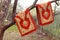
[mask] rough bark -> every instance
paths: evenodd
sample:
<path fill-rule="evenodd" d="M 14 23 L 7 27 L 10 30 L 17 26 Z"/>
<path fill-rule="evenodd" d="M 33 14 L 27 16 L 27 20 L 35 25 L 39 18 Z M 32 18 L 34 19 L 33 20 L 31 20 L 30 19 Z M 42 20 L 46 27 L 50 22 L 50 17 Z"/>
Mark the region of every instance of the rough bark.
<path fill-rule="evenodd" d="M 4 31 L 0 30 L 0 40 L 3 40 Z"/>
<path fill-rule="evenodd" d="M 4 21 L 6 16 L 8 12 L 9 5 L 11 1 L 12 0 L 1 0 L 4 2 L 0 4 L 3 4 L 1 5 L 0 14 L 0 40 L 3 40 L 4 31 L 3 31 L 5 27 L 4 25 Z"/>
<path fill-rule="evenodd" d="M 0 40 L 3 40 L 3 38 L 5 30 L 14 24 L 15 24 L 14 19 L 14 17 L 16 13 L 17 1 L 19 0 L 15 0 L 14 3 L 12 14 L 11 17 L 12 15 L 11 21 L 7 20 L 10 21 L 5 24 L 3 23 L 6 21 L 4 21 L 8 13 L 9 7 L 9 3 L 10 5 L 11 0 L 4 0 L 2 4 L 2 8 L 0 12 Z"/>

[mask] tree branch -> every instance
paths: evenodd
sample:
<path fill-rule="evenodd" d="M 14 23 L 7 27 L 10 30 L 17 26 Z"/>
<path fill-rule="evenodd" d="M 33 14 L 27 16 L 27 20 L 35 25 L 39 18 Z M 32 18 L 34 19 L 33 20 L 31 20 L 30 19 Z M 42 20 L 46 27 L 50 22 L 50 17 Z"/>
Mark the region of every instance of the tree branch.
<path fill-rule="evenodd" d="M 51 1 L 51 3 L 55 2 L 57 5 L 58 6 L 60 5 L 56 2 L 59 1 L 60 1 L 60 0 L 53 0 L 55 1 Z"/>
<path fill-rule="evenodd" d="M 17 2 L 19 0 L 15 0 L 14 3 L 12 15 L 12 20 L 9 24 L 5 25 L 4 31 L 11 26 L 15 24 L 14 19 L 14 18 L 16 14 Z"/>
<path fill-rule="evenodd" d="M 60 1 L 60 0 L 53 0 L 55 1 L 51 1 L 51 3 L 55 2 Z"/>
<path fill-rule="evenodd" d="M 35 6 L 38 0 L 35 0 L 33 4 L 33 6 L 32 4 L 29 8 L 31 11 L 31 9 L 35 8 Z M 60 0 L 53 0 L 55 1 L 51 1 L 52 4 L 54 2 L 58 5 L 57 1 L 60 1 Z"/>
<path fill-rule="evenodd" d="M 15 24 L 15 22 L 12 22 L 4 26 L 6 28 L 2 28 L 5 30 L 2 31 L 4 31 L 10 27 L 11 26 Z"/>
<path fill-rule="evenodd" d="M 36 3 L 37 3 L 38 0 L 35 0 L 33 4 L 29 7 L 30 10 L 34 8 Z"/>
<path fill-rule="evenodd" d="M 12 19 L 13 21 L 16 14 L 16 12 L 17 4 L 18 0 L 15 0 L 13 8 L 12 17 Z"/>

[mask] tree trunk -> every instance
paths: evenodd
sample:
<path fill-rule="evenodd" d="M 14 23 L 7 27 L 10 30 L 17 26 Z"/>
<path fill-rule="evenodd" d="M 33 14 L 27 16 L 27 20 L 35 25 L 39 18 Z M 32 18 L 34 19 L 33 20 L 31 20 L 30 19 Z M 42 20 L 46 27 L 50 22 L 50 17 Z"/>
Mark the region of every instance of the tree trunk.
<path fill-rule="evenodd" d="M 3 37 L 4 33 L 1 33 L 0 36 L 0 40 L 3 40 Z"/>
<path fill-rule="evenodd" d="M 11 4 L 11 0 L 1 0 L 4 2 L 0 4 L 3 4 L 1 5 L 0 14 L 0 40 L 3 40 L 3 38 L 5 30 L 14 24 L 15 24 L 14 19 L 13 19 L 16 13 L 17 1 L 19 0 L 14 0 L 14 4 L 13 8 L 11 21 L 7 20 L 10 22 L 6 23 L 5 24 L 5 19 L 8 13 L 10 2 Z M 9 16 L 10 16 L 10 15 L 9 14 Z"/>
<path fill-rule="evenodd" d="M 0 40 L 4 40 L 3 39 L 4 32 L 2 30 L 0 33 Z"/>
<path fill-rule="evenodd" d="M 2 2 L 1 3 L 0 14 L 0 40 L 3 40 L 4 31 L 6 30 L 4 30 L 5 26 L 4 21 L 8 12 L 9 5 L 11 1 L 12 0 L 1 0 Z"/>

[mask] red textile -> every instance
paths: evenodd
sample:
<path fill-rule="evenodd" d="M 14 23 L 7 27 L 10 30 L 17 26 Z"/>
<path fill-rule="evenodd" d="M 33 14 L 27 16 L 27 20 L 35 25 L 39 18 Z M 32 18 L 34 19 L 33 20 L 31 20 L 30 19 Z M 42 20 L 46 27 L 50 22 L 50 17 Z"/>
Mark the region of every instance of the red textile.
<path fill-rule="evenodd" d="M 48 3 L 40 4 L 36 4 L 37 16 L 39 25 L 43 26 L 51 23 L 54 21 L 54 17 L 51 4 L 50 2 L 46 2 Z"/>
<path fill-rule="evenodd" d="M 18 27 L 19 33 L 20 31 L 21 36 L 24 36 L 31 33 L 32 32 L 36 30 L 36 25 L 30 13 L 29 9 L 26 10 L 22 12 L 19 12 L 15 17 L 15 21 Z"/>

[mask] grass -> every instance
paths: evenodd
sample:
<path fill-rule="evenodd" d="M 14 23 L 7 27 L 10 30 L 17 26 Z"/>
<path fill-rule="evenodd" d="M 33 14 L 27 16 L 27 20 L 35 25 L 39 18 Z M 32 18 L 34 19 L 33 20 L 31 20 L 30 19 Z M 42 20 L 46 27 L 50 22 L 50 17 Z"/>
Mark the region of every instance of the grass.
<path fill-rule="evenodd" d="M 12 26 L 6 30 L 10 31 L 13 31 L 18 32 L 18 29 L 16 25 L 14 25 Z"/>

